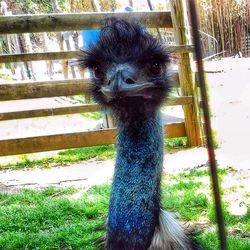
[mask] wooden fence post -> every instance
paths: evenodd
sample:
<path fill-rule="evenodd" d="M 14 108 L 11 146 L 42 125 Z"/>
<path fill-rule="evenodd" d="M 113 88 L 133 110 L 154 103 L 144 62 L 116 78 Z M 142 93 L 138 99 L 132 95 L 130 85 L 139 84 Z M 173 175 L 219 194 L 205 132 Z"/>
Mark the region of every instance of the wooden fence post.
<path fill-rule="evenodd" d="M 191 64 L 191 60 L 189 52 L 179 54 L 179 76 L 181 91 L 182 95 L 189 96 L 193 96 L 193 103 L 185 106 L 183 106 L 185 117 L 185 123 L 186 131 L 190 147 L 191 146 L 202 146 L 201 129 L 201 123 L 199 113 L 198 103 L 198 99 L 196 89 L 194 78 L 194 74 L 192 72 Z M 191 45 L 191 40 L 190 29 L 188 20 L 187 11 L 186 0 L 170 0 L 171 11 L 172 21 L 175 32 L 175 39 L 177 45 Z"/>

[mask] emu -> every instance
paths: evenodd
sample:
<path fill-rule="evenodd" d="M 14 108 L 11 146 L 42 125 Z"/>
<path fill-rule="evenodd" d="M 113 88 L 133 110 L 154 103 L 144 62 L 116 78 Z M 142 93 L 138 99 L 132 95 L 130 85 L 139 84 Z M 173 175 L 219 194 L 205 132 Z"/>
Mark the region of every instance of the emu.
<path fill-rule="evenodd" d="M 170 57 L 167 50 L 161 42 L 148 33 L 144 26 L 134 22 L 130 22 L 120 19 L 113 18 L 106 20 L 98 42 L 82 53 L 82 64 L 91 71 L 91 83 L 89 87 L 89 91 L 96 101 L 104 107 L 112 110 L 115 116 L 118 130 L 118 141 L 116 162 L 109 207 L 107 227 L 106 248 L 110 250 L 181 250 L 198 249 L 197 245 L 191 240 L 181 225 L 177 222 L 172 214 L 161 209 L 160 200 L 160 185 L 163 162 L 163 129 L 160 111 L 160 106 L 167 97 L 170 90 Z"/>

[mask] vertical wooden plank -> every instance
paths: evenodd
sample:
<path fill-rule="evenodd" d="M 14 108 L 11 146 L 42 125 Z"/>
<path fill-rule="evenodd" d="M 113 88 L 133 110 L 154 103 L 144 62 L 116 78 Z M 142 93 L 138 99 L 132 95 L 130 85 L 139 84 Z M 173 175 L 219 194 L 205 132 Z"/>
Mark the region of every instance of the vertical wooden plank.
<path fill-rule="evenodd" d="M 186 52 L 186 53 L 179 54 L 179 76 L 180 84 L 182 95 L 193 96 L 194 103 L 184 106 L 183 106 L 185 117 L 185 123 L 186 131 L 190 147 L 191 146 L 202 146 L 201 129 L 201 120 L 200 122 L 198 103 L 195 83 L 194 80 L 194 74 L 192 73 L 190 53 Z M 191 37 L 189 27 L 186 2 L 185 0 L 170 0 L 172 21 L 175 32 L 175 36 L 176 44 L 181 45 L 187 45 L 191 44 Z"/>

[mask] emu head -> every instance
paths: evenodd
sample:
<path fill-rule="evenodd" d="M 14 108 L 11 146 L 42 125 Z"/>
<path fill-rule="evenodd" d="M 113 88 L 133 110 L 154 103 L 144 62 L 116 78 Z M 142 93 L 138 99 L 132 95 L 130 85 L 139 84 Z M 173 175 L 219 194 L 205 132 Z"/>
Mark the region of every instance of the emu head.
<path fill-rule="evenodd" d="M 101 31 L 101 34 L 98 42 L 90 47 L 84 54 L 83 65 L 89 69 L 91 73 L 92 83 L 90 89 L 95 100 L 102 105 L 118 112 L 130 112 L 137 113 L 140 109 L 145 111 L 150 107 L 151 109 L 159 106 L 165 98 L 169 90 L 169 76 L 168 72 L 169 56 L 166 49 L 162 43 L 146 31 L 145 27 L 137 23 L 132 23 L 119 19 L 114 18 L 107 19 L 105 24 Z"/>

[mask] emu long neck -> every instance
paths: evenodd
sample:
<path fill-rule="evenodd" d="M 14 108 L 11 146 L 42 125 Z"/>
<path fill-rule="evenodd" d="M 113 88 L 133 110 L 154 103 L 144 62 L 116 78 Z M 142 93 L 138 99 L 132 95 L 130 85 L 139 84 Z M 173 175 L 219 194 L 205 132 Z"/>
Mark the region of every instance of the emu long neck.
<path fill-rule="evenodd" d="M 147 249 L 150 245 L 155 229 L 159 222 L 159 212 L 160 206 L 159 202 L 160 196 L 160 184 L 163 156 L 163 132 L 160 112 L 156 111 L 140 120 L 140 116 L 133 122 L 118 121 L 118 148 L 115 171 L 109 208 L 108 227 L 108 238 L 107 245 L 108 249 L 125 249 L 134 250 Z"/>

